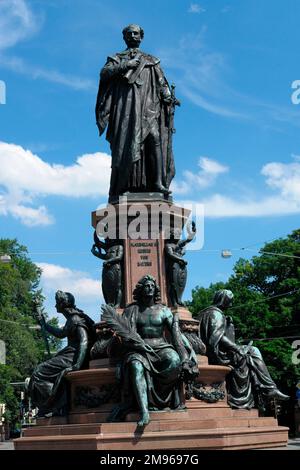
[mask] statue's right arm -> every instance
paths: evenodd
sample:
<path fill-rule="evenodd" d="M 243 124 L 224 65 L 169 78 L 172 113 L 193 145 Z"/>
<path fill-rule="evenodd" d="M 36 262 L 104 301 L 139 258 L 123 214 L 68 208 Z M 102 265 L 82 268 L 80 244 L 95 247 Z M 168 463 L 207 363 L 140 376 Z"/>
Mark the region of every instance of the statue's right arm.
<path fill-rule="evenodd" d="M 106 255 L 102 254 L 101 250 L 102 249 L 98 247 L 94 244 L 91 250 L 92 254 L 97 257 L 103 260 L 107 259 L 106 258 Z"/>
<path fill-rule="evenodd" d="M 166 246 L 166 255 L 172 260 L 182 264 L 186 264 L 185 260 L 179 255 L 175 253 L 174 249 L 170 246 Z"/>
<path fill-rule="evenodd" d="M 103 81 L 108 81 L 111 77 L 124 74 L 127 70 L 128 68 L 125 62 L 120 60 L 121 59 L 115 60 L 114 60 L 110 58 L 109 57 L 105 65 L 102 69 L 100 73 L 100 79 Z"/>
<path fill-rule="evenodd" d="M 224 349 L 230 350 L 237 353 L 240 353 L 240 349 L 238 345 L 231 341 L 228 337 L 224 335 L 219 342 L 223 345 Z"/>
<path fill-rule="evenodd" d="M 46 322 L 46 318 L 40 307 L 38 306 L 36 310 L 36 315 L 42 329 L 46 330 L 46 331 L 55 336 L 59 338 L 63 338 L 66 337 L 65 330 L 60 328 L 55 327 Z"/>
<path fill-rule="evenodd" d="M 94 241 L 94 245 L 100 249 L 105 249 L 106 247 L 105 241 L 104 243 L 98 236 L 96 230 L 95 230 L 93 235 Z"/>
<path fill-rule="evenodd" d="M 66 337 L 67 335 L 64 328 L 60 328 L 56 327 L 53 326 L 48 323 L 45 322 L 44 326 L 47 331 L 48 332 L 54 336 L 61 339 Z"/>

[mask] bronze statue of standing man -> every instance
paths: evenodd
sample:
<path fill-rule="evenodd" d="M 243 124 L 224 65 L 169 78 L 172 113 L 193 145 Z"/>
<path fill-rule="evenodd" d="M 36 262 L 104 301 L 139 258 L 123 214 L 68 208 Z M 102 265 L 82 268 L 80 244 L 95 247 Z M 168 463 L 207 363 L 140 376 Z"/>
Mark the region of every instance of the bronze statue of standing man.
<path fill-rule="evenodd" d="M 170 185 L 175 173 L 172 145 L 174 107 L 179 104 L 171 90 L 160 66 L 160 60 L 141 51 L 139 47 L 144 35 L 142 27 L 132 24 L 123 29 L 123 37 L 128 49 L 108 57 L 107 61 L 100 74 L 100 81 L 96 107 L 96 120 L 100 135 L 107 129 L 106 139 L 110 142 L 112 158 L 112 168 L 110 186 L 110 201 L 127 192 L 157 192 L 168 194 Z"/>

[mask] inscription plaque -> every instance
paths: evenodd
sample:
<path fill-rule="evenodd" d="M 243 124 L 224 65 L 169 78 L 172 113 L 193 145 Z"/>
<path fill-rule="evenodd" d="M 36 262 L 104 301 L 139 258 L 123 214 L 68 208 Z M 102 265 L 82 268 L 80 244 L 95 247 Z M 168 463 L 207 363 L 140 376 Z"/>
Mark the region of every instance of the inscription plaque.
<path fill-rule="evenodd" d="M 164 277 L 165 268 L 163 260 L 164 246 L 164 241 L 161 236 L 160 238 L 155 240 L 147 239 L 141 239 L 137 240 L 127 239 L 125 242 L 125 269 L 127 273 L 126 278 L 126 303 L 129 303 L 133 301 L 132 292 L 138 281 L 145 275 L 150 274 L 156 278 L 161 288 L 161 295 L 163 304 L 167 302 L 165 284 L 165 275 Z"/>

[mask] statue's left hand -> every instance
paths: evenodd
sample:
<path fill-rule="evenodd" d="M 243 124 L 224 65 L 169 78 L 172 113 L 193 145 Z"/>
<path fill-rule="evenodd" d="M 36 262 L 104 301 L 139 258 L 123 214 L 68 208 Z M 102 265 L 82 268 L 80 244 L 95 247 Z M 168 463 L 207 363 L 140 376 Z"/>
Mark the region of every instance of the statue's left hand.
<path fill-rule="evenodd" d="M 172 104 L 176 106 L 181 106 L 181 104 L 179 100 L 176 99 L 178 98 L 174 98 L 171 96 L 167 96 L 166 98 L 165 96 L 163 101 L 168 105 L 172 105 Z"/>
<path fill-rule="evenodd" d="M 193 239 L 196 233 L 196 225 L 194 221 L 191 221 L 193 222 L 187 224 L 187 229 L 188 239 Z"/>

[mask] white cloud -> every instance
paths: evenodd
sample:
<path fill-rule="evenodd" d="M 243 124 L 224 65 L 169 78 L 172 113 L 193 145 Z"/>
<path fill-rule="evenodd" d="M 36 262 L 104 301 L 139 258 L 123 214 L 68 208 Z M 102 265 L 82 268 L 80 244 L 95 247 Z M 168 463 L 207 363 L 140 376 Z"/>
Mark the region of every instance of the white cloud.
<path fill-rule="evenodd" d="M 294 162 L 288 164 L 273 162 L 266 165 L 261 169 L 261 174 L 266 177 L 266 191 L 277 191 L 270 196 L 267 192 L 260 197 L 252 197 L 247 194 L 247 190 L 240 192 L 238 197 L 227 196 L 220 194 L 214 194 L 202 199 L 191 201 L 181 201 L 181 204 L 187 203 L 196 206 L 199 204 L 199 208 L 204 207 L 204 211 L 205 217 L 213 218 L 228 217 L 262 217 L 292 215 L 300 213 L 300 163 L 298 157 L 294 156 Z M 219 174 L 229 170 L 217 162 L 207 159 L 207 161 L 202 162 L 203 174 L 197 175 L 190 172 L 189 176 L 200 188 L 202 183 L 202 178 L 210 180 L 210 171 L 212 180 Z M 179 194 L 187 193 L 192 188 L 195 192 L 195 185 L 185 180 L 178 184 Z"/>
<path fill-rule="evenodd" d="M 0 0 L 0 63 L 1 67 L 29 77 L 33 79 L 41 79 L 60 84 L 76 90 L 84 90 L 95 89 L 95 81 L 71 75 L 67 75 L 52 69 L 46 69 L 40 66 L 28 64 L 23 60 L 17 57 L 11 57 L 4 53 L 4 51 L 13 47 L 22 41 L 31 37 L 37 33 L 42 23 L 42 19 L 37 17 L 30 8 L 29 3 L 24 0 Z"/>
<path fill-rule="evenodd" d="M 230 65 L 230 57 L 208 47 L 205 40 L 205 36 L 207 28 L 203 26 L 199 34 L 187 34 L 181 37 L 176 47 L 162 48 L 157 52 L 166 68 L 172 69 L 173 78 L 181 95 L 197 106 L 213 114 L 226 118 L 248 121 L 267 128 L 271 127 L 280 131 L 284 124 L 300 127 L 300 113 L 290 107 L 265 102 L 255 96 L 256 91 L 249 95 L 243 93 L 229 85 L 229 81 L 234 75 L 234 71 Z M 240 82 L 244 82 L 241 77 Z"/>
<path fill-rule="evenodd" d="M 188 11 L 190 13 L 195 13 L 197 14 L 205 12 L 206 10 L 198 4 L 194 3 L 191 3 L 189 8 Z"/>
<path fill-rule="evenodd" d="M 216 161 L 205 157 L 201 157 L 198 164 L 200 168 L 200 172 L 197 174 L 189 171 L 185 171 L 184 175 L 187 180 L 189 187 L 193 187 L 193 189 L 203 189 L 213 185 L 219 175 L 223 173 L 228 172 L 229 168 L 226 166 L 222 165 Z"/>
<path fill-rule="evenodd" d="M 241 95 L 239 95 L 226 84 L 226 79 L 229 73 L 232 74 L 228 62 L 228 58 L 223 54 L 208 48 L 205 42 L 206 27 L 204 25 L 198 34 L 187 34 L 181 37 L 176 47 L 162 48 L 159 52 L 162 63 L 172 70 L 174 76 L 174 80 L 178 87 L 180 93 L 197 106 L 211 113 L 229 118 L 248 119 L 248 112 L 243 112 L 241 104 Z"/>
<path fill-rule="evenodd" d="M 203 173 L 211 175 L 217 175 L 228 171 L 228 167 L 225 166 L 221 164 L 214 160 L 210 159 L 207 157 L 200 157 L 199 164 L 198 164 L 203 171 Z"/>
<path fill-rule="evenodd" d="M 40 225 L 43 226 L 52 224 L 54 221 L 53 217 L 49 214 L 47 208 L 44 206 L 40 206 L 36 209 L 19 204 L 15 204 L 10 206 L 9 212 L 16 218 L 21 220 L 23 224 L 31 227 Z M 1 213 L 1 207 L 0 209 L 0 215 Z"/>
<path fill-rule="evenodd" d="M 232 6 L 230 5 L 228 5 L 226 6 L 221 9 L 221 13 L 225 13 L 224 14 L 228 13 L 232 11 Z"/>
<path fill-rule="evenodd" d="M 1 66 L 20 74 L 27 76 L 35 80 L 40 79 L 46 80 L 50 82 L 57 83 L 66 86 L 75 90 L 85 90 L 94 89 L 96 85 L 93 80 L 85 79 L 77 76 L 67 75 L 55 70 L 47 69 L 37 66 L 28 64 L 21 59 L 14 57 L 0 56 L 0 62 Z"/>
<path fill-rule="evenodd" d="M 183 205 L 187 204 L 196 211 L 198 206 L 201 211 L 203 206 L 205 217 L 215 218 L 226 217 L 262 217 L 292 215 L 300 213 L 300 157 L 293 154 L 294 163 L 285 163 L 273 162 L 263 166 L 261 174 L 266 177 L 266 182 L 265 190 L 259 198 L 254 192 L 249 192 L 247 186 L 239 191 L 234 193 L 239 196 L 229 196 L 219 193 L 210 195 L 202 198 L 192 200 L 183 200 L 179 203 Z M 228 171 L 228 167 L 206 157 L 201 157 L 199 164 L 201 170 L 198 174 L 190 172 L 184 172 L 185 180 L 173 184 L 173 190 L 179 194 L 186 194 L 194 192 L 198 189 L 204 189 L 212 185 L 215 181 L 217 176 Z M 269 195 L 271 189 L 273 194 Z"/>
<path fill-rule="evenodd" d="M 53 219 L 45 206 L 33 207 L 37 198 L 45 197 L 51 195 L 73 197 L 72 198 L 106 196 L 108 192 L 110 173 L 111 160 L 110 156 L 104 153 L 85 154 L 77 158 L 74 164 L 67 166 L 56 164 L 50 164 L 31 152 L 18 145 L 0 142 L 0 214 L 5 215 L 9 214 L 19 219 L 26 225 L 47 225 L 53 223 Z"/>
<path fill-rule="evenodd" d="M 74 295 L 78 304 L 80 303 L 80 299 L 86 302 L 87 299 L 93 301 L 102 298 L 100 281 L 92 278 L 88 274 L 84 272 L 69 269 L 69 268 L 58 265 L 46 263 L 35 263 L 42 269 L 41 284 L 46 294 L 53 294 L 58 290 L 70 292 Z"/>
<path fill-rule="evenodd" d="M 185 194 L 192 191 L 208 188 L 214 184 L 218 176 L 221 174 L 229 171 L 228 167 L 223 165 L 216 161 L 207 157 L 200 157 L 198 164 L 201 170 L 197 173 L 195 173 L 187 170 L 183 172 L 184 176 L 183 180 L 179 181 L 175 181 L 172 185 L 172 190 L 178 194 Z"/>
<path fill-rule="evenodd" d="M 181 89 L 185 96 L 194 104 L 206 110 L 207 111 L 220 116 L 231 118 L 235 118 L 246 119 L 247 117 L 246 115 L 240 112 L 235 111 L 224 105 L 220 104 L 216 102 L 213 102 L 208 99 L 204 98 L 197 90 L 193 91 L 190 87 L 185 84 L 182 84 Z"/>
<path fill-rule="evenodd" d="M 29 7 L 25 0 L 1 0 L 0 5 L 0 50 L 6 49 L 15 46 L 20 41 L 30 36 L 36 32 L 38 28 L 38 24 L 35 17 Z"/>
<path fill-rule="evenodd" d="M 191 188 L 190 188 L 185 180 L 181 180 L 175 179 L 177 180 L 173 180 L 171 184 L 170 190 L 176 194 L 187 194 L 190 190 L 191 192 Z"/>
<path fill-rule="evenodd" d="M 204 209 L 205 217 L 213 218 L 228 217 L 260 217 L 279 216 L 296 214 L 300 212 L 300 202 L 285 200 L 280 196 L 268 197 L 263 197 L 260 199 L 254 200 L 246 199 L 242 197 L 239 199 L 235 199 L 218 194 L 212 196 L 199 202 L 204 205 Z"/>
<path fill-rule="evenodd" d="M 300 204 L 300 162 L 296 156 L 296 162 L 287 164 L 273 162 L 268 164 L 264 166 L 261 173 L 267 178 L 266 181 L 271 188 L 279 190 L 283 198 L 293 201 L 298 204 Z"/>
<path fill-rule="evenodd" d="M 65 319 L 61 314 L 57 314 L 54 309 L 55 301 L 55 291 L 60 290 L 70 292 L 74 295 L 77 306 L 94 319 L 94 321 L 99 321 L 100 313 L 100 306 L 103 301 L 101 285 L 100 280 L 93 279 L 88 273 L 82 272 L 58 265 L 46 263 L 35 263 L 42 269 L 41 286 L 46 299 L 45 303 L 46 309 L 50 315 L 58 316 L 60 323 L 65 324 Z"/>

